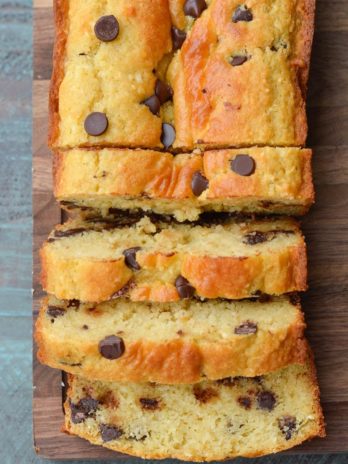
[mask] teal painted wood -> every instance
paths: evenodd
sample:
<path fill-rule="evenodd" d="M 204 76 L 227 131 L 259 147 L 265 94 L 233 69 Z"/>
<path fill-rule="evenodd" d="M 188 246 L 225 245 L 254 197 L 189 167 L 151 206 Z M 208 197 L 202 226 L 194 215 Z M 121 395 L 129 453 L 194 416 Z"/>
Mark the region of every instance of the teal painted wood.
<path fill-rule="evenodd" d="M 31 407 L 32 381 L 31 376 L 31 347 L 32 343 L 31 324 L 31 156 L 31 128 L 32 22 L 31 1 L 27 0 L 10 1 L 0 0 L 0 148 L 1 158 L 0 181 L 0 359 L 0 464 L 24 464 L 48 462 L 37 458 L 32 448 Z M 310 456 L 285 456 L 269 457 L 256 460 L 235 460 L 236 464 L 246 463 L 271 464 L 348 464 L 348 455 Z M 131 459 L 126 462 L 132 464 L 144 462 L 138 459 Z M 101 460 L 93 464 L 102 464 Z M 166 464 L 175 461 L 165 461 Z"/>

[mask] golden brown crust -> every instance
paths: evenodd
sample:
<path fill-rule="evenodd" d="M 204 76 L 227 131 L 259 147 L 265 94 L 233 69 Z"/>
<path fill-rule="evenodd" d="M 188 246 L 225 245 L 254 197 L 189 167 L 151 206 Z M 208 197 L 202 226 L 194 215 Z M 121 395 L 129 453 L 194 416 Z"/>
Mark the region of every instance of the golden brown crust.
<path fill-rule="evenodd" d="M 47 302 L 43 301 L 36 325 L 35 336 L 38 346 L 38 358 L 43 364 L 94 380 L 126 382 L 152 382 L 169 384 L 196 383 L 206 378 L 213 380 L 231 376 L 256 376 L 268 373 L 293 363 L 306 363 L 306 344 L 303 338 L 304 324 L 303 314 L 299 311 L 289 325 L 269 332 L 260 326 L 257 337 L 231 335 L 230 339 L 215 341 L 207 340 L 203 337 L 197 338 L 174 335 L 166 340 L 137 339 L 129 341 L 126 333 L 121 335 L 127 349 L 122 357 L 111 362 L 101 356 L 98 349 L 98 342 L 92 334 L 87 342 L 71 337 L 63 339 L 50 330 L 50 323 L 47 314 Z M 92 313 L 98 314 L 98 306 Z"/>

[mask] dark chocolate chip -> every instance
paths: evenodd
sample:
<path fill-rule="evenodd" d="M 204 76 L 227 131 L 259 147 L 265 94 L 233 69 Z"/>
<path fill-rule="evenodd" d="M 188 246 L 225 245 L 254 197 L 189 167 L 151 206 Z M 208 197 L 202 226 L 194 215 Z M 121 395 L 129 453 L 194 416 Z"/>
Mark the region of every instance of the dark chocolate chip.
<path fill-rule="evenodd" d="M 95 34 L 98 39 L 104 42 L 109 42 L 114 40 L 118 36 L 119 32 L 119 24 L 115 16 L 111 15 L 106 15 L 108 16 L 103 16 L 99 18 L 94 27 Z"/>
<path fill-rule="evenodd" d="M 125 347 L 123 339 L 114 335 L 106 337 L 99 342 L 99 351 L 102 356 L 107 359 L 112 360 L 120 358 L 125 352 Z"/>
<path fill-rule="evenodd" d="M 159 400 L 158 400 L 154 398 L 140 398 L 139 400 L 141 404 L 141 407 L 146 410 L 154 410 L 159 409 Z"/>
<path fill-rule="evenodd" d="M 290 440 L 292 437 L 293 432 L 297 429 L 296 428 L 297 422 L 295 417 L 291 416 L 283 416 L 278 419 L 278 425 L 286 440 Z"/>
<path fill-rule="evenodd" d="M 257 231 L 253 231 L 244 235 L 243 243 L 247 244 L 248 245 L 254 245 L 259 244 L 265 242 L 269 240 L 270 236 L 268 232 Z"/>
<path fill-rule="evenodd" d="M 210 400 L 214 398 L 219 396 L 217 391 L 212 388 L 208 387 L 209 388 L 201 388 L 200 386 L 196 385 L 193 389 L 194 397 L 195 395 L 196 400 L 204 404 L 208 403 Z"/>
<path fill-rule="evenodd" d="M 248 22 L 252 21 L 253 17 L 253 15 L 250 9 L 248 9 L 245 5 L 241 5 L 237 7 L 237 8 L 234 12 L 232 18 L 232 22 L 237 23 L 235 22 L 243 21 Z"/>
<path fill-rule="evenodd" d="M 157 115 L 159 114 L 160 108 L 160 102 L 159 98 L 155 95 L 153 95 L 143 101 L 142 104 L 146 105 L 150 110 L 152 114 Z"/>
<path fill-rule="evenodd" d="M 125 296 L 131 289 L 135 288 L 136 285 L 134 281 L 132 280 L 129 281 L 129 282 L 116 292 L 115 293 L 111 295 L 110 299 L 116 299 Z"/>
<path fill-rule="evenodd" d="M 83 228 L 71 228 L 73 229 L 61 230 L 55 230 L 54 235 L 55 238 L 62 238 L 77 235 L 87 231 L 89 229 Z"/>
<path fill-rule="evenodd" d="M 91 112 L 86 118 L 84 124 L 85 131 L 90 135 L 94 136 L 98 136 L 103 134 L 106 130 L 108 126 L 108 120 L 106 114 L 101 112 Z"/>
<path fill-rule="evenodd" d="M 95 417 L 95 413 L 98 407 L 99 402 L 93 398 L 87 397 L 88 398 L 83 398 L 79 400 L 77 404 L 70 403 L 71 415 L 71 419 L 73 423 L 77 424 L 82 422 L 89 417 Z"/>
<path fill-rule="evenodd" d="M 120 427 L 107 424 L 100 424 L 99 428 L 103 442 L 108 442 L 119 438 L 123 435 L 123 431 Z"/>
<path fill-rule="evenodd" d="M 276 403 L 276 399 L 273 393 L 269 391 L 262 391 L 257 394 L 257 399 L 258 407 L 261 409 L 271 411 L 273 410 Z"/>
<path fill-rule="evenodd" d="M 236 55 L 232 57 L 230 61 L 230 64 L 235 67 L 238 66 L 240 66 L 245 63 L 248 59 L 248 57 L 244 55 Z"/>
<path fill-rule="evenodd" d="M 236 173 L 242 176 L 248 176 L 252 175 L 255 171 L 256 165 L 254 159 L 250 156 L 246 154 L 240 154 L 235 157 L 231 162 L 231 169 Z"/>
<path fill-rule="evenodd" d="M 158 98 L 160 102 L 161 105 L 172 99 L 173 95 L 173 91 L 171 87 L 167 84 L 159 79 L 156 80 L 155 89 L 155 94 Z"/>
<path fill-rule="evenodd" d="M 204 0 L 186 0 L 185 4 L 184 5 L 184 12 L 185 14 L 194 18 L 198 18 L 207 7 L 206 1 Z"/>
<path fill-rule="evenodd" d="M 84 324 L 82 327 L 83 330 L 88 330 L 89 329 L 88 325 Z"/>
<path fill-rule="evenodd" d="M 68 308 L 70 307 L 79 308 L 80 304 L 80 301 L 76 299 L 71 299 L 73 300 L 68 300 L 67 306 Z"/>
<path fill-rule="evenodd" d="M 187 35 L 185 31 L 179 29 L 174 26 L 172 26 L 171 30 L 171 34 L 173 46 L 173 51 L 175 51 L 181 48 L 185 40 Z"/>
<path fill-rule="evenodd" d="M 237 326 L 234 330 L 234 333 L 240 335 L 256 334 L 258 328 L 257 323 L 255 323 L 249 320 L 242 322 L 238 327 Z"/>
<path fill-rule="evenodd" d="M 175 282 L 175 285 L 177 289 L 179 295 L 181 299 L 190 298 L 194 295 L 195 290 L 193 286 L 191 285 L 187 279 L 180 275 L 181 276 L 178 276 Z"/>
<path fill-rule="evenodd" d="M 195 196 L 200 196 L 209 186 L 209 182 L 207 178 L 200 173 L 202 172 L 197 171 L 193 174 L 191 182 L 191 187 L 192 191 Z"/>
<path fill-rule="evenodd" d="M 171 124 L 167 123 L 162 123 L 162 128 L 161 141 L 165 149 L 167 149 L 171 146 L 172 146 L 174 142 L 176 137 L 176 133 L 174 128 Z"/>
<path fill-rule="evenodd" d="M 249 410 L 251 407 L 252 402 L 250 397 L 246 396 L 242 396 L 238 397 L 238 402 L 240 406 L 247 410 Z"/>
<path fill-rule="evenodd" d="M 64 308 L 56 306 L 50 305 L 49 305 L 47 309 L 47 313 L 49 317 L 56 318 L 65 315 L 66 312 Z"/>
<path fill-rule="evenodd" d="M 133 247 L 123 251 L 123 255 L 125 256 L 125 263 L 130 269 L 135 270 L 140 270 L 141 268 L 137 261 L 136 260 L 136 254 L 140 249 L 141 251 L 141 247 Z"/>
<path fill-rule="evenodd" d="M 290 303 L 295 306 L 296 306 L 300 305 L 301 301 L 301 299 L 298 293 L 294 292 L 288 295 L 289 297 Z"/>

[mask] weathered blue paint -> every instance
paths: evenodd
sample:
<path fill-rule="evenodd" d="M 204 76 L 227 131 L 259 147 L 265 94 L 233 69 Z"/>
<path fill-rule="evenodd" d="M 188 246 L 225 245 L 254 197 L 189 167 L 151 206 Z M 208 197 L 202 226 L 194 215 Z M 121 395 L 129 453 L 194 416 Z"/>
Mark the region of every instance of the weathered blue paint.
<path fill-rule="evenodd" d="M 31 126 L 32 24 L 31 0 L 0 0 L 0 151 L 1 157 L 0 182 L 0 368 L 0 464 L 27 464 L 47 461 L 38 459 L 32 449 L 31 404 L 32 385 L 31 374 L 31 237 Z M 263 464 L 348 464 L 348 455 L 335 456 L 271 457 L 258 460 L 235 460 L 236 464 L 257 462 Z M 133 464 L 144 461 L 133 459 L 126 462 Z"/>

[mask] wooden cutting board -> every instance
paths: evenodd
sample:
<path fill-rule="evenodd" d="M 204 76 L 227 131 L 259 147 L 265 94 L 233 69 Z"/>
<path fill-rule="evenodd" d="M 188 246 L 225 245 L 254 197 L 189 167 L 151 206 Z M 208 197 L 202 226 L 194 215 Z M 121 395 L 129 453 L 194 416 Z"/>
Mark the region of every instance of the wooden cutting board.
<path fill-rule="evenodd" d="M 309 105 L 308 109 L 310 132 L 308 143 L 314 150 L 314 170 L 317 198 L 317 203 L 303 222 L 303 228 L 307 238 L 309 258 L 309 279 L 310 289 L 303 298 L 303 304 L 308 324 L 308 336 L 315 352 L 328 435 L 326 439 L 317 439 L 291 451 L 291 453 L 327 453 L 348 451 L 348 47 L 348 2 L 344 0 L 318 0 L 315 36 L 309 90 Z M 51 173 L 51 157 L 46 145 L 47 131 L 47 100 L 51 67 L 53 35 L 52 0 L 35 0 L 34 5 L 34 81 L 33 85 L 34 119 L 33 145 L 34 167 L 33 195 L 34 211 L 34 320 L 37 314 L 39 302 L 42 292 L 39 282 L 39 268 L 38 249 L 53 225 L 61 221 L 61 213 L 52 196 Z M 63 423 L 61 373 L 39 364 L 34 356 L 34 399 L 33 404 L 35 449 L 40 456 L 53 459 L 118 459 L 121 455 L 89 444 L 81 439 L 67 436 L 60 431 Z"/>

